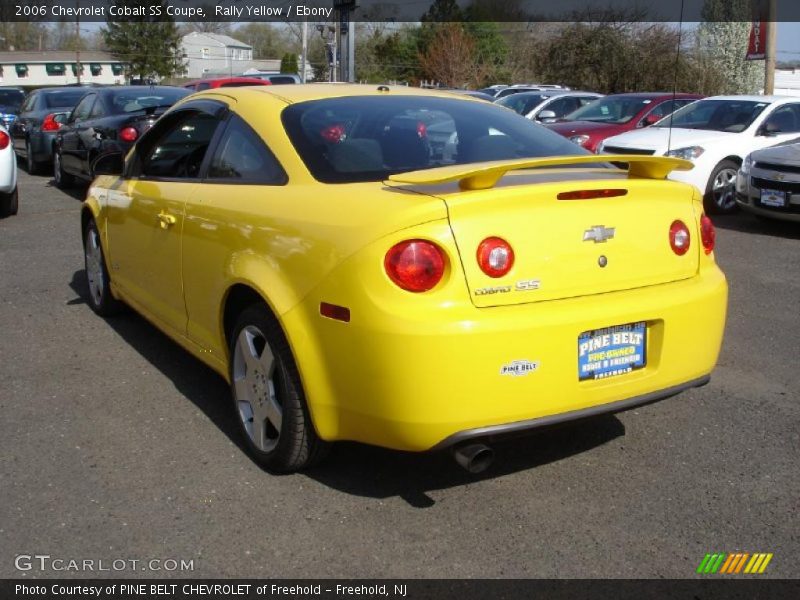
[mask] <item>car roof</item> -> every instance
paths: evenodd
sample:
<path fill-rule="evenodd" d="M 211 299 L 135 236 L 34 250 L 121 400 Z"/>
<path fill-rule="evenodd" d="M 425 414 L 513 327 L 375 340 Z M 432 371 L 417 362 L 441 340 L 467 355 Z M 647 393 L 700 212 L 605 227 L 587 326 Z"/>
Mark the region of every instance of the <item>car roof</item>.
<path fill-rule="evenodd" d="M 534 90 L 522 92 L 500 98 L 502 100 L 506 98 L 517 97 L 540 96 L 545 95 L 549 97 L 569 95 L 592 95 L 603 96 L 603 94 L 596 92 L 577 90 L 567 90 L 545 89 L 540 90 Z"/>
<path fill-rule="evenodd" d="M 743 101 L 766 102 L 770 103 L 779 102 L 796 102 L 800 101 L 800 96 L 772 95 L 722 95 L 704 98 L 707 100 Z"/>
<path fill-rule="evenodd" d="M 699 94 L 687 93 L 656 92 L 655 92 L 633 92 L 629 93 L 608 94 L 607 98 L 618 97 L 624 97 L 648 99 L 655 100 L 675 98 L 679 98 L 683 99 L 687 98 L 698 99 L 702 99 L 703 95 Z"/>

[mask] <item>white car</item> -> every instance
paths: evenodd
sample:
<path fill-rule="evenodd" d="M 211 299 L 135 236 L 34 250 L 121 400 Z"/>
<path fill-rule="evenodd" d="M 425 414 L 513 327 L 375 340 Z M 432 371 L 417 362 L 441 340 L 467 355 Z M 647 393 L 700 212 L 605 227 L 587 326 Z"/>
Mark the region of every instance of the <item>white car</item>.
<path fill-rule="evenodd" d="M 603 94 L 591 92 L 555 90 L 544 90 L 532 92 L 525 92 L 508 95 L 494 102 L 499 105 L 508 108 L 529 119 L 544 122 L 552 122 L 563 117 L 603 96 Z"/>
<path fill-rule="evenodd" d="M 598 152 L 618 154 L 641 154 L 674 156 L 692 161 L 695 167 L 689 171 L 673 171 L 668 178 L 693 184 L 703 193 L 706 212 L 728 213 L 736 211 L 735 190 L 736 174 L 745 156 L 753 151 L 796 138 L 800 130 L 800 97 L 741 95 L 737 96 L 719 96 L 703 99 L 686 106 L 648 128 L 629 132 L 606 139 L 598 148 Z"/>
<path fill-rule="evenodd" d="M 0 125 L 0 218 L 16 214 L 18 209 L 17 174 L 16 158 L 10 136 L 4 126 Z"/>

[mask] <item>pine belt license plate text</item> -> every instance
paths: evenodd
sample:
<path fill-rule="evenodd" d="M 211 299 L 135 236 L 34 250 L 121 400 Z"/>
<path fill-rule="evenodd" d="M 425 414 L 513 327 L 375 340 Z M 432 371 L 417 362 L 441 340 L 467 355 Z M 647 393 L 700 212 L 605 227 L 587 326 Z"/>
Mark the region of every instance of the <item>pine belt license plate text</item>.
<path fill-rule="evenodd" d="M 786 195 L 784 191 L 765 189 L 761 189 L 761 204 L 765 206 L 782 207 L 786 206 Z"/>
<path fill-rule="evenodd" d="M 578 368 L 579 380 L 601 379 L 621 375 L 646 366 L 646 344 L 647 328 L 645 322 L 633 323 L 584 332 L 578 337 Z"/>

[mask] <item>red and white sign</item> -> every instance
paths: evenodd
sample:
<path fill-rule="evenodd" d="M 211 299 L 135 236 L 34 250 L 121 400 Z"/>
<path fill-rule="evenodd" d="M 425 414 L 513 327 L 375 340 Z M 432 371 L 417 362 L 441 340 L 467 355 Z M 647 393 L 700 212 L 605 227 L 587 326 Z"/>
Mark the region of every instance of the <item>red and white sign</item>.
<path fill-rule="evenodd" d="M 748 51 L 747 50 L 746 60 L 765 60 L 767 25 L 766 21 L 753 21 L 749 38 Z"/>

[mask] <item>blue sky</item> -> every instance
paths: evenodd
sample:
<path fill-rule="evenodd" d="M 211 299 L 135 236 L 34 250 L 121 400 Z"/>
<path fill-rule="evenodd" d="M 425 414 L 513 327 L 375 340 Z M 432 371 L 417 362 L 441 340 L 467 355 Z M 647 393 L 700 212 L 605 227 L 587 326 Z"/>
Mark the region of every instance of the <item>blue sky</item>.
<path fill-rule="evenodd" d="M 777 48 L 778 60 L 787 61 L 800 61 L 800 23 L 796 22 L 786 22 L 782 23 L 778 23 Z"/>

